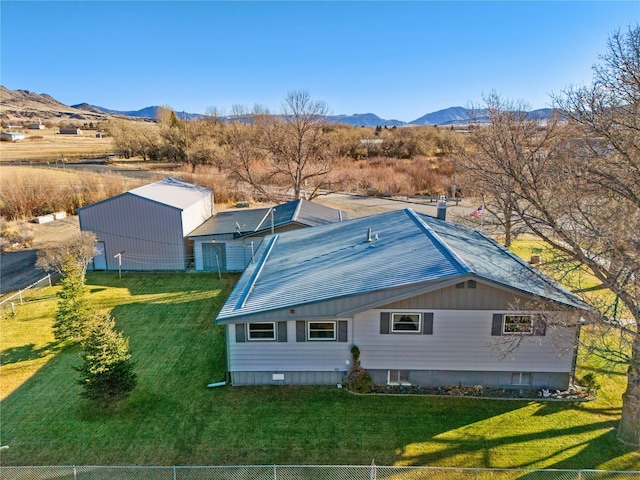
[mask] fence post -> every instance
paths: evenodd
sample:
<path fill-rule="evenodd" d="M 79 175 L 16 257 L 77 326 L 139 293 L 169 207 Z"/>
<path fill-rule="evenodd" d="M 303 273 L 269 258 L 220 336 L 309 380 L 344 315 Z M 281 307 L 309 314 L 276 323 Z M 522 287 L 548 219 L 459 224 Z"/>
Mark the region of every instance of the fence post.
<path fill-rule="evenodd" d="M 73 476 L 74 480 L 77 480 L 77 470 L 75 465 L 73 465 Z"/>
<path fill-rule="evenodd" d="M 51 287 L 52 285 L 51 276 L 50 272 L 49 274 L 47 274 L 49 286 Z"/>
<path fill-rule="evenodd" d="M 581 480 L 582 477 L 581 472 L 583 471 L 579 470 L 578 470 L 577 474 L 578 472 L 577 480 Z"/>
<path fill-rule="evenodd" d="M 177 470 L 175 464 L 173 467 L 173 480 L 177 480 Z"/>
<path fill-rule="evenodd" d="M 277 468 L 275 464 L 274 463 L 273 468 L 274 480 L 277 480 Z"/>
<path fill-rule="evenodd" d="M 23 305 L 22 290 L 19 290 L 20 305 Z"/>

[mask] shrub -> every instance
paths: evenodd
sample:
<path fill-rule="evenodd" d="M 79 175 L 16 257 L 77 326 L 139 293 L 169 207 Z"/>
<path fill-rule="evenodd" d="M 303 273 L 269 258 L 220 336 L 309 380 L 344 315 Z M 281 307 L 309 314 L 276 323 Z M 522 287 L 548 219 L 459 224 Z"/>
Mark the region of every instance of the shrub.
<path fill-rule="evenodd" d="M 600 385 L 597 379 L 596 375 L 590 372 L 584 375 L 580 380 L 580 385 L 587 389 L 588 393 L 594 396 L 600 388 Z"/>
<path fill-rule="evenodd" d="M 352 360 L 350 369 L 342 382 L 343 386 L 351 391 L 358 393 L 367 393 L 371 392 L 373 385 L 372 379 L 366 369 L 362 368 L 359 359 L 360 355 L 360 351 L 358 347 L 354 345 L 351 349 Z"/>

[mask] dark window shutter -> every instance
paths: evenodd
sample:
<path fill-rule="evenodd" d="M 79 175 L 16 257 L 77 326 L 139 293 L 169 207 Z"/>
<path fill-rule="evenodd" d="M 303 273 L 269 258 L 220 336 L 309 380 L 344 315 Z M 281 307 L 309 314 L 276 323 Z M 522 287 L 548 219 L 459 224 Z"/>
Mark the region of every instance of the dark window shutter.
<path fill-rule="evenodd" d="M 348 332 L 347 330 L 348 322 L 345 320 L 341 321 L 338 321 L 338 341 L 341 342 L 347 342 L 348 340 Z"/>
<path fill-rule="evenodd" d="M 433 333 L 433 322 L 434 314 L 425 312 L 424 314 L 423 312 L 423 325 L 422 334 L 427 335 L 432 335 Z"/>
<path fill-rule="evenodd" d="M 298 342 L 302 342 L 306 341 L 306 326 L 304 321 L 296 321 L 296 341 Z"/>
<path fill-rule="evenodd" d="M 538 336 L 544 336 L 546 333 L 546 320 L 544 316 L 542 315 L 535 315 L 533 319 L 533 335 Z"/>
<path fill-rule="evenodd" d="M 277 341 L 280 342 L 287 342 L 287 322 L 283 321 L 281 322 L 277 322 Z"/>
<path fill-rule="evenodd" d="M 380 334 L 389 334 L 390 332 L 390 313 L 388 312 L 381 312 L 380 315 Z"/>
<path fill-rule="evenodd" d="M 501 314 L 495 314 L 493 315 L 492 326 L 491 335 L 494 336 L 502 336 L 503 332 L 503 315 Z"/>
<path fill-rule="evenodd" d="M 237 343 L 241 343 L 246 341 L 245 326 L 245 324 L 235 324 L 236 342 Z"/>

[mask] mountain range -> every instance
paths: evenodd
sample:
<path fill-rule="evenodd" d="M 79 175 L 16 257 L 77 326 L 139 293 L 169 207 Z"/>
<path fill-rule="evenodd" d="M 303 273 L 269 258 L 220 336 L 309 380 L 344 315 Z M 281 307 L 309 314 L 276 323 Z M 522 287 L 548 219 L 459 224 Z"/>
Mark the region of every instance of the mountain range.
<path fill-rule="evenodd" d="M 98 121 L 107 119 L 114 116 L 154 120 L 156 116 L 157 106 L 150 106 L 139 110 L 127 111 L 115 110 L 84 103 L 69 106 L 64 104 L 47 94 L 39 94 L 25 90 L 10 90 L 0 85 L 0 119 L 6 122 L 11 121 L 27 120 L 37 118 L 46 119 Z M 481 121 L 486 118 L 486 111 L 480 110 L 473 112 L 463 107 L 452 107 L 426 114 L 410 122 L 406 122 L 394 119 L 384 119 L 373 113 L 328 116 L 329 120 L 336 123 L 367 127 L 384 126 L 389 127 L 411 125 L 434 125 L 443 126 L 458 125 L 468 123 L 471 112 L 475 119 Z M 540 120 L 547 120 L 553 109 L 546 108 L 527 112 L 528 116 Z M 191 120 L 202 118 L 201 114 L 181 112 L 176 112 L 179 117 Z"/>

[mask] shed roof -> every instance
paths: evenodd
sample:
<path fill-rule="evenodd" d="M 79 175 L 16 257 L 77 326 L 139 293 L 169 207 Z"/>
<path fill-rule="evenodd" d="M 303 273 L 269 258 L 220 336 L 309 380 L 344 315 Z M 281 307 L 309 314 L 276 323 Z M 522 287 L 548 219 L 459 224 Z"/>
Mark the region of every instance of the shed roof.
<path fill-rule="evenodd" d="M 453 223 L 443 221 L 406 209 L 367 217 L 274 235 L 258 250 L 256 264 L 250 264 L 239 280 L 217 318 L 218 321 L 231 320 L 236 317 L 382 290 L 450 279 L 472 275 L 526 293 L 583 309 L 585 305 L 574 295 L 540 273 L 491 239 L 479 232 Z M 370 226 L 372 241 L 367 241 Z"/>
<path fill-rule="evenodd" d="M 213 192 L 208 189 L 170 177 L 163 180 L 132 189 L 127 193 L 131 194 L 167 205 L 175 207 L 182 210 L 200 201 L 204 198 L 210 198 Z"/>
<path fill-rule="evenodd" d="M 218 213 L 206 221 L 187 236 L 192 237 L 235 233 L 239 236 L 243 236 L 270 231 L 273 211 L 273 227 L 277 228 L 289 224 L 294 223 L 306 226 L 315 226 L 333 222 L 338 222 L 348 218 L 345 212 L 301 199 L 266 208 L 228 210 Z"/>

